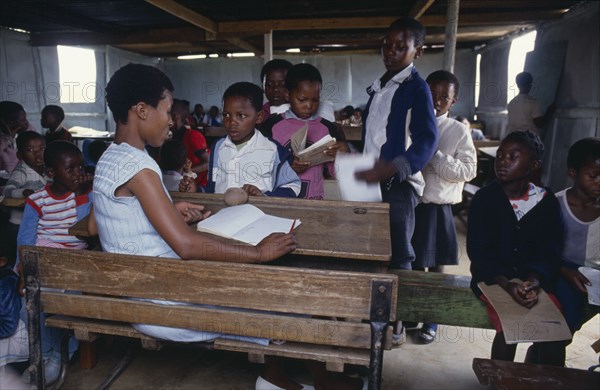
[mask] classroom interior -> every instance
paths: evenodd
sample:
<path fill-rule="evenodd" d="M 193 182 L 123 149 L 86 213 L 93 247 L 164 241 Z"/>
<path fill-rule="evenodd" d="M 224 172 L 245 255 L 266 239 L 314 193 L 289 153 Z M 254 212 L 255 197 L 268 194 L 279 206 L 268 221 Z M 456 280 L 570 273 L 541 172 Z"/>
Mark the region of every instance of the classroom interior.
<path fill-rule="evenodd" d="M 368 97 L 366 89 L 383 71 L 378 39 L 395 16 L 411 15 L 421 20 L 428 30 L 425 55 L 414 63 L 422 77 L 443 67 L 448 44 L 446 15 L 451 4 L 459 4 L 453 71 L 461 83 L 458 102 L 451 109 L 450 116 L 465 116 L 490 139 L 499 140 L 507 134 L 507 104 L 518 92 L 513 78 L 521 69 L 533 73 L 534 91 L 546 107 L 554 102 L 556 110 L 542 135 L 546 147 L 541 182 L 556 192 L 571 185 L 566 173 L 567 150 L 577 139 L 600 136 L 600 1 L 533 1 L 419 0 L 398 2 L 374 1 L 370 10 L 359 1 L 305 1 L 303 6 L 254 1 L 232 7 L 216 1 L 56 1 L 11 0 L 0 3 L 0 100 L 15 100 L 25 107 L 29 121 L 39 130 L 42 107 L 57 103 L 66 111 L 65 128 L 77 126 L 113 133 L 116 127 L 104 100 L 104 87 L 114 71 L 131 62 L 153 65 L 164 71 L 175 85 L 174 97 L 187 100 L 192 104 L 221 107 L 223 91 L 232 83 L 243 80 L 260 84 L 260 70 L 267 58 L 282 58 L 294 63 L 306 62 L 316 66 L 324 77 L 321 98 L 339 111 L 345 106 L 364 107 Z M 421 346 L 411 342 L 386 354 L 383 388 L 480 388 L 470 366 L 473 356 L 487 356 L 491 338 L 479 329 L 451 328 L 431 346 Z M 251 388 L 260 367 L 247 362 L 246 356 L 214 351 L 193 352 L 168 350 L 160 352 L 142 352 L 129 373 L 123 375 L 113 388 Z M 125 349 L 104 344 L 106 357 L 91 374 L 72 363 L 64 389 L 96 387 Z M 568 351 L 567 366 L 584 369 L 598 362 L 598 355 L 588 346 L 597 339 L 600 321 L 597 315 L 580 333 Z M 469 261 L 463 249 L 460 264 L 447 272 L 469 276 Z M 513 43 L 527 36 L 530 44 L 515 56 Z M 464 222 L 456 218 L 461 248 L 465 248 Z M 86 68 L 86 79 L 71 81 L 76 68 Z M 338 199 L 335 183 L 328 182 L 327 198 Z M 206 57 L 186 60 L 176 58 L 187 53 Z M 160 367 L 166 367 L 167 375 L 151 374 Z M 325 25 L 339 17 L 345 24 Z M 509 70 L 516 56 L 519 70 Z M 75 60 L 68 61 L 69 49 L 74 49 Z M 425 361 L 435 354 L 435 361 Z M 238 56 L 232 53 L 253 53 Z"/>

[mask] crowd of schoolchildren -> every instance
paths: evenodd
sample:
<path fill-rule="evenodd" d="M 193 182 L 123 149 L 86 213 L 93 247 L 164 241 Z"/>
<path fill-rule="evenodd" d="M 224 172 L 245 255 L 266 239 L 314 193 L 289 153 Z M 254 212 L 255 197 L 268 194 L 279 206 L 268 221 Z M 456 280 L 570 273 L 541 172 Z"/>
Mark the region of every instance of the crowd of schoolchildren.
<path fill-rule="evenodd" d="M 63 125 L 65 114 L 59 106 L 49 105 L 42 112 L 42 126 L 48 129 L 45 137 L 29 129 L 24 108 L 15 102 L 0 102 L 0 169 L 10 173 L 2 194 L 9 198 L 25 198 L 25 210 L 13 209 L 3 226 L 0 259 L 0 365 L 27 358 L 27 340 L 17 253 L 18 244 L 84 249 L 87 243 L 69 234 L 69 227 L 89 214 L 89 231 L 98 233 L 102 251 L 128 253 L 121 243 L 136 242 L 137 254 L 173 258 L 265 263 L 297 248 L 294 234 L 273 234 L 253 248 L 216 240 L 187 226 L 209 216 L 200 205 L 172 201 L 168 191 L 223 193 L 236 186 L 251 195 L 324 199 L 324 178 L 336 176 L 331 162 L 315 165 L 298 160 L 291 147 L 293 133 L 305 127 L 307 146 L 329 134 L 338 141 L 324 152 L 332 157 L 350 151 L 343 133 L 320 100 L 322 78 L 318 69 L 306 63 L 294 65 L 284 60 L 272 60 L 264 66 L 261 75 L 262 88 L 249 82 L 234 83 L 223 94 L 222 117 L 214 106 L 207 115 L 198 103 L 191 112 L 187 101 L 173 98 L 173 85 L 164 73 L 150 66 L 130 64 L 116 71 L 106 87 L 106 99 L 117 126 L 113 144 L 96 152 L 93 175 L 85 167 L 86 160 Z M 386 72 L 369 87 L 365 110 L 344 107 L 341 124 L 363 126 L 364 153 L 380 156 L 372 169 L 356 173 L 357 179 L 380 183 L 384 202 L 389 202 L 392 251 L 390 268 L 442 272 L 444 266 L 458 264 L 458 242 L 451 205 L 462 202 L 462 186 L 476 176 L 476 152 L 470 127 L 448 115 L 459 94 L 460 81 L 449 71 L 434 71 L 424 81 L 413 62 L 422 55 L 425 31 L 421 23 L 407 17 L 393 22 L 383 39 L 381 52 Z M 512 131 L 500 142 L 495 161 L 496 180 L 476 193 L 469 208 L 467 246 L 471 267 L 473 292 L 487 304 L 488 314 L 497 332 L 492 347 L 492 359 L 513 360 L 516 346 L 505 343 L 498 316 L 476 283 L 499 284 L 520 306 L 535 306 L 540 290 L 546 291 L 564 314 L 572 333 L 580 329 L 585 315 L 587 279 L 577 268 L 586 265 L 600 270 L 600 138 L 579 139 L 569 150 L 567 165 L 573 186 L 556 194 L 532 180 L 539 169 L 545 147 L 537 134 L 530 131 Z M 564 365 L 566 342 L 533 343 L 527 354 L 527 362 Z M 51 383 L 58 375 L 60 332 L 45 328 L 42 337 L 46 380 Z M 211 340 L 220 335 L 197 331 L 136 325 L 143 333 L 169 340 L 186 342 Z M 299 388 L 274 361 L 257 381 L 257 388 Z M 313 367 L 316 388 L 363 388 L 362 379 L 335 376 Z M 200 129 L 206 126 L 223 126 L 227 134 L 209 147 Z M 425 344 L 435 340 L 437 324 L 424 324 L 417 337 Z M 396 342 L 401 342 L 407 324 L 397 323 L 394 334 Z"/>

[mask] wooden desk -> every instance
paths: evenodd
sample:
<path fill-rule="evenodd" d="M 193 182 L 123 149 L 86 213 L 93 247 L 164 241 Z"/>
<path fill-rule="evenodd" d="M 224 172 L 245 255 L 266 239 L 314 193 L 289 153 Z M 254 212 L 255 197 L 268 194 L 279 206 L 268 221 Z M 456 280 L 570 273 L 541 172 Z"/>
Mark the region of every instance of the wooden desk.
<path fill-rule="evenodd" d="M 206 138 L 207 137 L 219 137 L 219 138 L 227 134 L 225 128 L 223 127 L 214 127 L 210 126 L 208 127 L 204 127 L 202 131 Z"/>
<path fill-rule="evenodd" d="M 361 126 L 354 126 L 345 125 L 341 126 L 344 133 L 347 141 L 361 141 L 362 139 L 362 135 L 363 127 Z"/>
<path fill-rule="evenodd" d="M 4 198 L 0 204 L 1 205 L 6 207 L 17 208 L 24 208 L 25 206 L 25 198 Z"/>
<path fill-rule="evenodd" d="M 273 197 L 250 197 L 250 202 L 268 214 L 292 219 L 298 218 L 303 222 L 294 230 L 299 244 L 294 255 L 330 257 L 376 261 L 389 261 L 391 257 L 391 249 L 389 219 L 389 205 L 385 203 L 373 203 L 279 198 Z M 211 194 L 171 192 L 173 201 L 187 201 L 204 205 L 207 209 L 214 213 L 225 207 L 222 194 Z M 87 218 L 70 228 L 69 233 L 82 237 L 90 236 L 87 230 Z"/>

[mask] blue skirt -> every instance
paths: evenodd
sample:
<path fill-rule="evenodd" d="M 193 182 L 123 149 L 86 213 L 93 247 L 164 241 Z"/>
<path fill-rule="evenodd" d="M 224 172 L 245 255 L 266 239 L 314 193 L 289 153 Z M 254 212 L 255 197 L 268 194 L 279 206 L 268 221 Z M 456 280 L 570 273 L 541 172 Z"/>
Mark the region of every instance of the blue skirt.
<path fill-rule="evenodd" d="M 438 266 L 443 265 L 458 265 L 458 248 L 457 237 L 454 219 L 452 214 L 451 205 L 447 204 L 442 205 L 429 203 L 420 203 L 415 210 L 415 229 L 412 238 L 412 243 L 416 256 L 413 266 L 421 268 Z"/>

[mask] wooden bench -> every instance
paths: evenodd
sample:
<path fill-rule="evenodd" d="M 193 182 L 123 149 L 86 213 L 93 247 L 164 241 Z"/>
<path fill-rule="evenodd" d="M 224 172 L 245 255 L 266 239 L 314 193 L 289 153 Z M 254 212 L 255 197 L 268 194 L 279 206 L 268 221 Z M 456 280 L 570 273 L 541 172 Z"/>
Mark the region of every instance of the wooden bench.
<path fill-rule="evenodd" d="M 489 329 L 493 328 L 486 313 L 486 305 L 475 296 L 469 286 L 471 278 L 467 276 L 425 272 L 395 270 L 390 272 L 399 277 L 398 296 L 398 304 L 396 312 L 396 316 L 399 320 L 419 322 L 425 322 L 459 326 Z"/>
<path fill-rule="evenodd" d="M 535 390 L 558 389 L 596 389 L 600 388 L 600 373 L 570 368 L 520 363 L 487 359 L 473 358 L 473 369 L 480 383 L 500 390 L 504 389 L 509 390 L 520 389 Z"/>
<path fill-rule="evenodd" d="M 263 346 L 232 340 L 217 340 L 214 348 L 248 353 L 252 361 L 264 361 L 265 354 L 323 361 L 329 370 L 342 371 L 345 363 L 369 366 L 369 389 L 380 389 L 383 350 L 391 348 L 391 329 L 387 324 L 394 319 L 399 279 L 394 275 L 306 269 L 287 267 L 169 259 L 61 249 L 24 246 L 20 248 L 20 257 L 26 282 L 30 345 L 30 373 L 40 389 L 45 387 L 40 346 L 39 313 L 55 314 L 46 320 L 46 325 L 73 330 L 78 339 L 92 341 L 99 333 L 139 338 L 144 346 L 159 349 L 163 341 L 140 334 L 128 323 L 141 323 L 222 332 L 236 335 L 283 340 L 286 344 Z M 123 297 L 149 298 L 176 301 L 194 305 L 168 306 L 127 299 Z M 40 291 L 41 286 L 80 292 L 76 294 Z M 201 306 L 196 305 L 215 305 L 220 308 Z"/>

